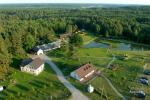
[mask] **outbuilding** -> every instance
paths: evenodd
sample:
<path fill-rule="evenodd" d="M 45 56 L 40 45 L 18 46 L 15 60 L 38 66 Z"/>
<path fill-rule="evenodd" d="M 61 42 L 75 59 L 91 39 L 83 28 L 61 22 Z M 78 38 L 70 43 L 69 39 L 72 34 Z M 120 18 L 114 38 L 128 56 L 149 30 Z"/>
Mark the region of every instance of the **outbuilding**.
<path fill-rule="evenodd" d="M 44 50 L 40 49 L 37 51 L 37 55 L 41 55 L 45 53 L 42 51 Z"/>
<path fill-rule="evenodd" d="M 92 93 L 94 91 L 94 87 L 90 85 L 89 85 L 87 89 L 89 93 Z"/>

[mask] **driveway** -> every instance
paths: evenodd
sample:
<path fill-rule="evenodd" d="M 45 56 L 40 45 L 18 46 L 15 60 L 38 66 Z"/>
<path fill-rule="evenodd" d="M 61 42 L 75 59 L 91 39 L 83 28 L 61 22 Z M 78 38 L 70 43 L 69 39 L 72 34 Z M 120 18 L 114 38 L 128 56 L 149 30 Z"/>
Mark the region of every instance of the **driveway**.
<path fill-rule="evenodd" d="M 59 69 L 55 63 L 53 63 L 49 57 L 45 55 L 42 55 L 41 57 L 45 62 L 46 63 L 50 65 L 51 67 L 55 72 L 57 76 L 61 83 L 65 85 L 66 89 L 67 87 L 68 89 L 72 94 L 72 96 L 71 100 L 89 100 L 89 98 L 87 97 L 76 88 L 67 80 L 65 78 L 63 74 L 60 69 Z"/>

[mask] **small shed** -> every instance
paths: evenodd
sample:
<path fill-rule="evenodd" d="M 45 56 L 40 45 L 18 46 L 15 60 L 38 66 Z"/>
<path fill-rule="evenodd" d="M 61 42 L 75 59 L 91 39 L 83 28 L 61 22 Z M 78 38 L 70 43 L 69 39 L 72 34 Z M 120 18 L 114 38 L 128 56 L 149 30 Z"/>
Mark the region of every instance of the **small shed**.
<path fill-rule="evenodd" d="M 94 87 L 90 85 L 89 85 L 87 89 L 89 93 L 92 93 L 94 91 Z"/>
<path fill-rule="evenodd" d="M 31 49 L 30 52 L 31 53 L 37 55 L 45 54 L 43 53 L 45 52 L 41 49 L 37 47 L 35 47 Z"/>

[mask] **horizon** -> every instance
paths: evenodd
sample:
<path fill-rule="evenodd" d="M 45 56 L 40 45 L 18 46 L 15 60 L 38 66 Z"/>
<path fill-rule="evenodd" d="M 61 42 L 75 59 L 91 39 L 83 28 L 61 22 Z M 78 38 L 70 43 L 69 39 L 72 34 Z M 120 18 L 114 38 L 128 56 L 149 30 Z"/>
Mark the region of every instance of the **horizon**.
<path fill-rule="evenodd" d="M 102 1 L 96 0 L 75 0 L 77 1 L 71 0 L 54 0 L 56 1 L 50 0 L 37 0 L 39 1 L 33 0 L 21 0 L 23 1 L 19 0 L 21 1 L 17 0 L 6 0 L 8 1 L 4 0 L 1 0 L 0 3 L 1 4 L 115 4 L 130 5 L 150 5 L 150 1 L 142 0 L 121 0 L 123 1 L 117 0 L 100 0 Z"/>
<path fill-rule="evenodd" d="M 131 4 L 117 3 L 0 3 L 0 5 L 13 5 L 18 4 L 16 5 L 29 4 L 69 4 L 67 5 L 72 4 L 86 4 L 84 5 L 89 4 L 102 5 L 133 5 L 137 6 L 135 5 L 140 6 L 150 6 L 149 4 Z"/>

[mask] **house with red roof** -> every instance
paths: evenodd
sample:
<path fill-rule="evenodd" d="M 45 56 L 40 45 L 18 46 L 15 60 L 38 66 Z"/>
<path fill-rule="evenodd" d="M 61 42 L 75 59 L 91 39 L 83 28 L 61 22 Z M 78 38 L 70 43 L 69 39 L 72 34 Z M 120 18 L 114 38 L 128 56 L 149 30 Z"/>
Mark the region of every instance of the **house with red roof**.
<path fill-rule="evenodd" d="M 74 71 L 70 73 L 70 76 L 80 81 L 81 82 L 85 82 L 91 79 L 96 75 L 96 71 L 92 64 L 88 63 L 86 64 L 85 64 L 81 66 L 77 69 Z"/>

